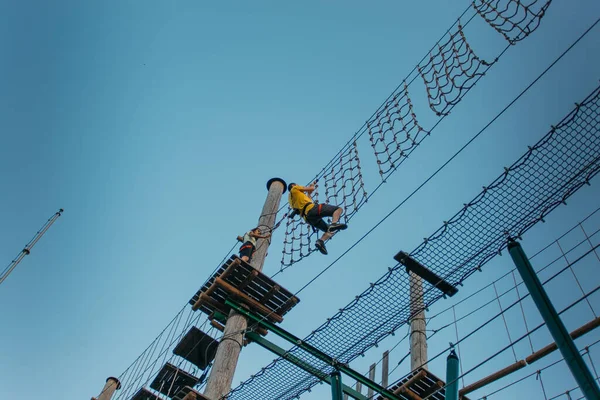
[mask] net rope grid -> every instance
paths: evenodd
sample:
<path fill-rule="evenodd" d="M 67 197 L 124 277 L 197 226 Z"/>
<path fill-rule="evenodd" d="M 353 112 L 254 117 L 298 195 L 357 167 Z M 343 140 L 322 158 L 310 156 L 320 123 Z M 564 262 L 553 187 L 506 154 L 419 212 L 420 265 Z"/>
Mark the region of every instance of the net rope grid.
<path fill-rule="evenodd" d="M 567 267 L 563 268 L 546 280 L 544 283 L 545 284 L 567 271 L 582 258 L 594 252 L 599 261 L 598 255 L 595 250 L 599 245 L 594 246 L 590 240 L 600 233 L 600 229 L 597 229 L 593 232 L 589 234 L 586 232 L 582 224 L 599 211 L 600 208 L 592 212 L 584 219 L 535 254 L 531 256 L 532 261 L 541 253 L 547 250 L 550 246 L 557 245 L 561 250 L 561 255 L 550 261 L 544 266 L 538 269 L 537 274 L 541 273 L 561 260 L 567 261 Z M 501 298 L 516 290 L 518 294 L 518 286 L 522 285 L 522 282 L 517 283 L 514 279 L 514 285 L 503 292 L 500 295 L 492 296 L 491 300 L 481 304 L 481 301 L 477 302 L 476 308 L 467 312 L 459 318 L 453 322 L 445 324 L 436 328 L 427 330 L 433 333 L 428 337 L 431 338 L 441 331 L 466 319 L 472 316 L 479 311 L 493 304 Z M 158 370 L 151 369 L 147 374 L 148 368 L 144 371 L 140 371 L 145 367 L 143 366 L 137 370 L 141 373 L 132 382 L 128 382 L 127 373 L 129 369 L 122 374 L 119 379 L 123 384 L 124 389 L 117 398 L 127 398 L 127 394 L 133 389 L 135 393 L 137 388 L 141 388 L 148 385 Z M 498 278 L 484 287 L 481 288 L 467 297 L 447 308 L 438 312 L 432 316 L 428 317 L 428 323 L 457 306 L 470 300 L 470 299 L 503 280 L 510 278 L 511 273 L 514 275 L 515 268 Z M 562 250 L 559 241 L 578 227 L 583 231 L 585 238 L 581 240 L 565 251 Z M 182 331 L 170 344 L 167 348 L 162 351 L 152 364 L 153 368 L 158 360 L 164 353 L 163 362 L 164 363 L 166 356 L 165 352 L 177 342 L 190 326 L 197 324 L 193 320 L 190 325 L 190 320 L 191 314 L 188 314 L 188 321 L 183 327 Z M 569 263 L 565 257 L 582 246 L 585 242 L 592 248 L 580 258 Z M 209 371 L 207 368 L 199 379 L 198 389 L 201 389 L 206 383 L 205 379 Z M 190 371 L 189 367 L 182 366 L 182 362 L 178 362 L 177 368 L 194 375 L 197 369 Z M 490 321 L 495 319 L 502 315 L 516 304 L 516 302 L 490 319 Z M 396 347 L 408 337 L 408 333 L 389 351 L 390 355 Z M 443 350 L 429 361 L 444 355 L 450 348 Z M 390 374 L 395 371 L 406 357 L 405 355 L 400 361 L 390 372 Z M 522 297 L 518 295 L 518 301 L 519 305 L 527 296 Z M 174 356 L 172 354 L 167 362 L 174 364 L 173 360 Z M 178 318 L 181 319 L 181 311 L 172 322 Z M 467 339 L 471 334 L 469 334 L 460 341 Z M 506 385 L 506 387 L 512 386 L 514 383 Z M 207 320 L 203 325 L 202 330 L 206 324 Z M 533 333 L 527 328 L 528 333 Z M 143 353 L 136 362 L 145 354 Z M 524 380 L 520 378 L 517 382 Z M 148 377 L 144 381 L 144 376 Z M 496 391 L 489 395 L 499 392 Z M 189 366 L 189 363 L 183 363 Z M 525 327 L 527 325 L 525 320 Z M 455 345 L 451 344 L 451 347 Z M 533 345 L 532 352 L 533 354 Z"/>
<path fill-rule="evenodd" d="M 546 134 L 536 145 L 529 147 L 527 152 L 471 201 L 414 250 L 409 254 L 454 285 L 459 285 L 505 248 L 508 237 L 519 238 L 528 230 L 590 181 L 600 171 L 600 136 L 597 131 L 600 121 L 600 88 L 596 88 L 590 95 Z M 408 279 L 401 272 L 401 266 L 396 265 L 365 291 L 309 335 L 305 341 L 346 364 L 375 345 L 409 320 Z M 289 399 L 295 397 L 320 381 L 295 367 L 283 366 L 278 369 L 287 369 L 283 375 L 289 378 L 285 385 L 278 381 L 276 385 L 267 383 L 275 381 L 271 373 L 266 379 L 258 379 L 282 364 L 280 358 L 230 392 L 230 399 L 280 397 L 285 392 Z M 324 371 L 328 371 L 330 367 L 295 348 L 292 354 Z M 430 289 L 424 293 L 424 306 L 428 307 L 443 296 Z M 292 387 L 302 387 L 296 392 L 289 392 Z M 256 388 L 265 389 L 256 397 Z M 394 303 L 386 304 L 385 299 L 394 299 Z M 349 326 L 356 328 L 351 331 L 343 328 Z M 546 174 L 540 177 L 540 170 Z"/>
<path fill-rule="evenodd" d="M 375 191 L 368 195 L 365 190 L 358 154 L 357 141 L 367 132 L 383 183 L 393 173 L 437 126 L 509 48 L 535 31 L 552 1 L 535 0 L 527 2 L 514 0 L 474 0 L 441 39 L 431 49 L 363 126 L 313 180 L 326 177 L 324 203 L 342 206 L 346 211 L 346 223 L 365 204 Z M 304 223 L 300 217 L 287 221 L 282 253 L 281 266 L 282 270 L 305 258 L 314 252 L 313 237 L 316 232 Z M 491 61 L 486 61 L 477 56 L 467 40 L 463 29 L 477 16 L 482 17 L 487 23 L 506 38 L 508 45 Z M 409 88 L 419 76 L 425 86 L 430 109 L 440 118 L 433 127 L 426 129 L 419 124 L 409 93 Z M 335 188 L 348 189 L 342 199 L 329 195 L 331 191 L 336 192 Z M 336 172 L 342 172 L 346 175 L 341 178 L 334 177 Z M 318 193 L 314 193 L 314 201 L 319 202 Z M 465 24 L 460 23 L 462 18 L 466 19 Z M 355 165 L 348 165 L 355 160 Z M 466 15 L 471 10 L 471 16 Z"/>

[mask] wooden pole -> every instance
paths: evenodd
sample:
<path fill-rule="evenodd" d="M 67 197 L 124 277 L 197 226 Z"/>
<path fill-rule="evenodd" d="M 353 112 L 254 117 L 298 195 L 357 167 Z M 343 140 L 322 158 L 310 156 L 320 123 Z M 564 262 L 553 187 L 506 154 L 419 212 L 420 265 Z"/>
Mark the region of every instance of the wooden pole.
<path fill-rule="evenodd" d="M 211 400 L 218 400 L 224 397 L 231 389 L 231 385 L 243 343 L 243 333 L 247 327 L 247 321 L 245 317 L 232 310 L 227 321 L 222 338 L 217 349 L 212 369 L 208 378 L 204 396 Z M 268 194 L 261 213 L 258 224 L 259 228 L 265 233 L 274 227 L 281 198 L 286 189 L 286 184 L 282 179 L 274 178 L 267 182 Z M 258 239 L 257 248 L 251 263 L 254 268 L 261 272 L 266 257 L 270 239 Z"/>
<path fill-rule="evenodd" d="M 376 364 L 372 364 L 369 369 L 369 378 L 372 382 L 373 381 L 375 380 L 376 370 Z M 368 388 L 368 392 L 367 397 L 372 400 L 374 393 L 372 388 Z"/>
<path fill-rule="evenodd" d="M 423 296 L 423 285 L 421 277 L 409 271 L 410 289 L 410 309 L 411 313 L 410 328 L 410 343 L 411 365 L 411 372 L 420 367 L 428 371 L 427 360 L 427 345 L 426 326 Z"/>
<path fill-rule="evenodd" d="M 383 354 L 382 363 L 382 386 L 386 388 L 388 388 L 389 382 L 389 351 L 386 350 Z"/>
<path fill-rule="evenodd" d="M 97 400 L 110 400 L 112 397 L 115 391 L 120 389 L 121 385 L 118 379 L 114 377 L 109 377 L 106 381 L 105 385 L 102 391 L 98 397 Z"/>

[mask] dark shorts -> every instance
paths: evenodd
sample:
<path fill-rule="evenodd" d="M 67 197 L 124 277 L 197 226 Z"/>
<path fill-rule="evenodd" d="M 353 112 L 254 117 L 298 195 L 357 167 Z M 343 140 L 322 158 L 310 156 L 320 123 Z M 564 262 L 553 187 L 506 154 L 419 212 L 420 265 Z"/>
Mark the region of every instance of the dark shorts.
<path fill-rule="evenodd" d="M 253 244 L 249 242 L 245 242 L 240 248 L 239 253 L 240 258 L 246 255 L 249 259 L 249 262 L 252 258 L 252 256 L 255 250 L 255 248 Z"/>
<path fill-rule="evenodd" d="M 326 233 L 329 225 L 321 218 L 326 217 L 331 217 L 337 209 L 341 208 L 340 207 L 327 204 L 316 204 L 306 215 L 306 222 L 312 226 Z"/>

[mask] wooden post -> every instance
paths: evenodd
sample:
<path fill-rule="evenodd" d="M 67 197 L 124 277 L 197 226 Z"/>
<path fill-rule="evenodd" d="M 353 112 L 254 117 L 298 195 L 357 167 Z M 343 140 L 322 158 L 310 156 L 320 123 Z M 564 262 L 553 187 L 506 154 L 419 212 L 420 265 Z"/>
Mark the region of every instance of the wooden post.
<path fill-rule="evenodd" d="M 388 388 L 389 382 L 389 351 L 386 350 L 383 354 L 382 363 L 382 386 L 386 388 Z"/>
<path fill-rule="evenodd" d="M 369 369 L 369 378 L 372 382 L 373 381 L 375 380 L 376 368 L 376 364 L 372 364 Z M 370 399 L 372 399 L 374 395 L 373 389 L 372 388 L 368 388 L 368 392 L 367 397 Z"/>
<path fill-rule="evenodd" d="M 118 379 L 114 377 L 109 377 L 106 381 L 105 385 L 102 391 L 98 397 L 97 400 L 110 400 L 112 397 L 115 391 L 120 389 L 121 385 Z M 92 398 L 95 399 L 97 398 Z"/>
<path fill-rule="evenodd" d="M 229 315 L 223 334 L 223 338 L 219 343 L 212 368 L 208 378 L 204 396 L 211 400 L 218 400 L 225 396 L 231 389 L 231 385 L 243 343 L 243 333 L 247 326 L 247 321 L 245 317 L 232 310 Z M 286 189 L 286 184 L 282 179 L 274 178 L 267 182 L 268 194 L 261 213 L 258 224 L 259 228 L 265 233 L 274 227 L 281 198 Z M 258 239 L 257 248 L 252 260 L 251 264 L 258 272 L 262 270 L 267 253 L 270 239 Z"/>
<path fill-rule="evenodd" d="M 410 327 L 410 343 L 411 365 L 411 372 L 420 367 L 428 371 L 427 360 L 427 345 L 426 326 L 423 296 L 423 286 L 421 277 L 409 271 L 410 291 L 410 310 L 411 314 Z"/>

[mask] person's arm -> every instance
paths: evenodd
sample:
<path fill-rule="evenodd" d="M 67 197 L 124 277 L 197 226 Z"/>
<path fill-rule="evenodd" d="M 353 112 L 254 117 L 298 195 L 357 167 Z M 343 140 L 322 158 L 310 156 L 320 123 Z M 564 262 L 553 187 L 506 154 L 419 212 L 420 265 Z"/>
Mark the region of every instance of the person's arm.
<path fill-rule="evenodd" d="M 271 236 L 271 233 L 266 233 L 265 235 L 259 234 L 253 233 L 255 232 L 250 232 L 249 235 L 256 238 L 263 239 L 267 238 Z"/>
<path fill-rule="evenodd" d="M 296 186 L 297 189 L 308 194 L 312 193 L 315 189 L 315 185 L 314 183 L 309 186 L 306 187 L 302 186 Z"/>

